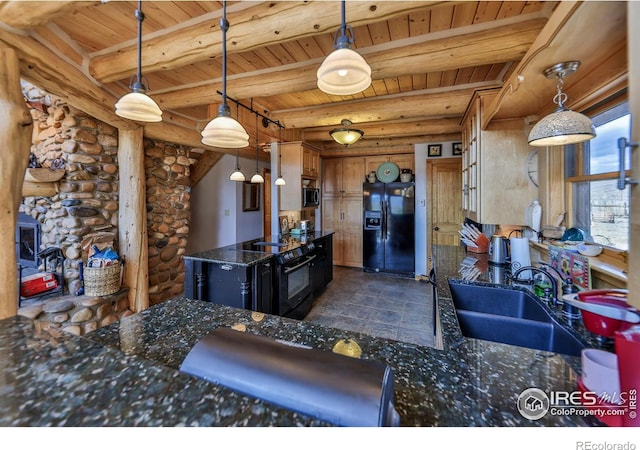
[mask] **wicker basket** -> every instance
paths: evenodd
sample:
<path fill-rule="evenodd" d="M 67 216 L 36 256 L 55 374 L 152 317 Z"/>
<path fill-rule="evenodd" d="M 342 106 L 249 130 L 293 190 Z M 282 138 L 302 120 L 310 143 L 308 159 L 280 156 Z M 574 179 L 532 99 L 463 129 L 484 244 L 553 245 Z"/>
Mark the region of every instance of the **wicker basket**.
<path fill-rule="evenodd" d="M 84 288 L 85 295 L 90 296 L 101 296 L 113 294 L 119 291 L 121 283 L 121 276 L 122 266 L 120 261 L 115 261 L 113 265 L 99 268 L 93 268 L 87 267 L 83 268 Z"/>

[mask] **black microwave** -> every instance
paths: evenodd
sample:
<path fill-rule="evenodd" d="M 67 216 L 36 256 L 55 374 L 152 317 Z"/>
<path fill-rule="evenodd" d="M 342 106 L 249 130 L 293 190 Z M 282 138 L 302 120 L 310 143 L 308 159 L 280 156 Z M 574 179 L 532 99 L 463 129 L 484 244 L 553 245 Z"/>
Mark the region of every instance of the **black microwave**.
<path fill-rule="evenodd" d="M 302 188 L 302 207 L 319 207 L 320 194 L 319 189 L 313 188 Z"/>

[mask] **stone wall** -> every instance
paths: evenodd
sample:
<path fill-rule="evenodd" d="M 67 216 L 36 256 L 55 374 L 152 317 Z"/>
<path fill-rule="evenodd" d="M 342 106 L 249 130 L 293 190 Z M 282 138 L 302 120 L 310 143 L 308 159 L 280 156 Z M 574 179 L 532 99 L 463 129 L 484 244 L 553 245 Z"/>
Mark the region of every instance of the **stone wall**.
<path fill-rule="evenodd" d="M 20 209 L 41 223 L 41 250 L 50 247 L 60 247 L 65 257 L 65 278 L 68 292 L 74 294 L 80 287 L 78 263 L 83 259 L 82 244 L 92 238 L 105 242 L 112 241 L 117 252 L 119 197 L 118 161 L 117 157 L 118 143 L 117 129 L 67 105 L 63 100 L 50 95 L 27 83 L 23 83 L 23 90 L 34 121 L 32 153 L 42 167 L 64 166 L 65 176 L 59 181 L 59 192 L 51 197 L 25 197 Z M 184 267 L 182 256 L 185 252 L 189 229 L 190 209 L 189 167 L 192 162 L 189 156 L 190 149 L 179 145 L 154 141 L 144 138 L 147 192 L 147 216 L 149 248 L 149 275 L 150 305 L 183 293 Z"/>
<path fill-rule="evenodd" d="M 66 173 L 59 183 L 59 192 L 51 197 L 24 197 L 20 210 L 41 223 L 41 250 L 51 247 L 59 247 L 65 256 L 64 273 L 68 292 L 75 293 L 80 287 L 78 262 L 82 260 L 82 241 L 97 235 L 116 241 L 118 221 L 118 191 L 119 187 L 117 153 L 117 129 L 90 117 L 82 112 L 69 106 L 64 101 L 30 86 L 25 93 L 34 122 L 31 152 L 42 167 L 63 166 Z"/>
<path fill-rule="evenodd" d="M 190 208 L 189 165 L 190 167 L 189 148 L 145 139 L 145 168 L 147 188 L 147 219 L 148 229 L 150 305 L 153 305 L 182 293 L 184 289 L 184 262 L 182 256 L 185 252 L 189 232 Z"/>

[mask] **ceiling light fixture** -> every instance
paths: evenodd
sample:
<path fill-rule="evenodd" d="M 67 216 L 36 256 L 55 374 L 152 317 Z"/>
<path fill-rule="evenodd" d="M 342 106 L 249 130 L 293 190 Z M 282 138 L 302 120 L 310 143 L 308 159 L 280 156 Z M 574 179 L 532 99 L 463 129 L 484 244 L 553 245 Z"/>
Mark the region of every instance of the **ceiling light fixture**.
<path fill-rule="evenodd" d="M 255 131 L 256 137 L 255 135 L 256 145 L 256 173 L 252 177 L 250 181 L 252 183 L 264 183 L 264 178 L 259 172 L 259 162 L 258 157 L 260 149 L 259 140 L 258 116 L 256 113 L 255 118 L 256 118 L 255 123 Z M 253 110 L 253 101 L 252 99 L 251 109 Z"/>
<path fill-rule="evenodd" d="M 342 0 L 342 23 L 340 28 L 336 33 L 334 41 L 334 51 L 326 57 L 317 72 L 317 85 L 319 89 L 328 94 L 339 95 L 351 95 L 361 92 L 369 87 L 371 83 L 371 68 L 360 54 L 350 48 L 354 41 L 352 28 L 346 24 L 345 13 L 345 0 Z"/>
<path fill-rule="evenodd" d="M 227 103 L 226 86 L 226 33 L 229 27 L 229 23 L 226 18 L 226 0 L 223 0 L 223 15 L 220 21 L 220 26 L 222 33 L 222 103 L 219 108 L 217 117 L 210 121 L 202 131 L 202 143 L 209 146 L 223 148 L 246 148 L 249 144 L 249 136 L 245 130 L 239 122 L 231 117 L 230 109 Z"/>
<path fill-rule="evenodd" d="M 361 130 L 348 128 L 353 124 L 350 120 L 346 119 L 342 119 L 341 123 L 343 127 L 334 129 L 329 132 L 330 136 L 334 139 L 334 141 L 345 146 L 345 147 L 358 141 L 365 133 Z"/>
<path fill-rule="evenodd" d="M 553 146 L 578 143 L 592 139 L 596 136 L 595 128 L 590 118 L 580 113 L 569 110 L 565 106 L 568 97 L 562 90 L 564 77 L 573 74 L 580 65 L 580 61 L 570 61 L 557 64 L 546 69 L 543 73 L 547 78 L 557 78 L 557 92 L 553 99 L 554 103 L 558 105 L 557 110 L 546 116 L 534 125 L 528 137 L 528 143 L 532 146 Z"/>
<path fill-rule="evenodd" d="M 278 177 L 275 181 L 275 185 L 278 186 L 282 186 L 286 185 L 286 182 L 281 173 L 282 141 L 282 127 L 283 126 L 279 125 L 279 130 L 278 153 Z"/>
<path fill-rule="evenodd" d="M 129 88 L 134 92 L 127 93 L 118 100 L 115 105 L 115 114 L 121 117 L 133 120 L 145 122 L 158 122 L 162 121 L 162 112 L 157 103 L 146 94 L 147 89 L 144 83 L 142 73 L 141 53 L 142 31 L 142 23 L 144 19 L 144 14 L 142 11 L 142 0 L 139 0 L 138 9 L 135 10 L 135 16 L 138 22 L 137 31 L 137 73 L 131 77 Z"/>

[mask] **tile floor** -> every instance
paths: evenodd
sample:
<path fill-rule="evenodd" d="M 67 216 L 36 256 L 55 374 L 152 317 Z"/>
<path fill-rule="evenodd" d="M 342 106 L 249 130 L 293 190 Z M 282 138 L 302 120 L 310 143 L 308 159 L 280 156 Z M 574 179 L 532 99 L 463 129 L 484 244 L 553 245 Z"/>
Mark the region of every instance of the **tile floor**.
<path fill-rule="evenodd" d="M 368 273 L 360 269 L 335 266 L 333 280 L 315 300 L 311 311 L 304 320 L 322 324 L 336 328 L 366 333 L 374 336 L 403 341 L 425 346 L 436 347 L 436 341 L 434 335 L 432 286 L 425 282 L 378 273 Z"/>

